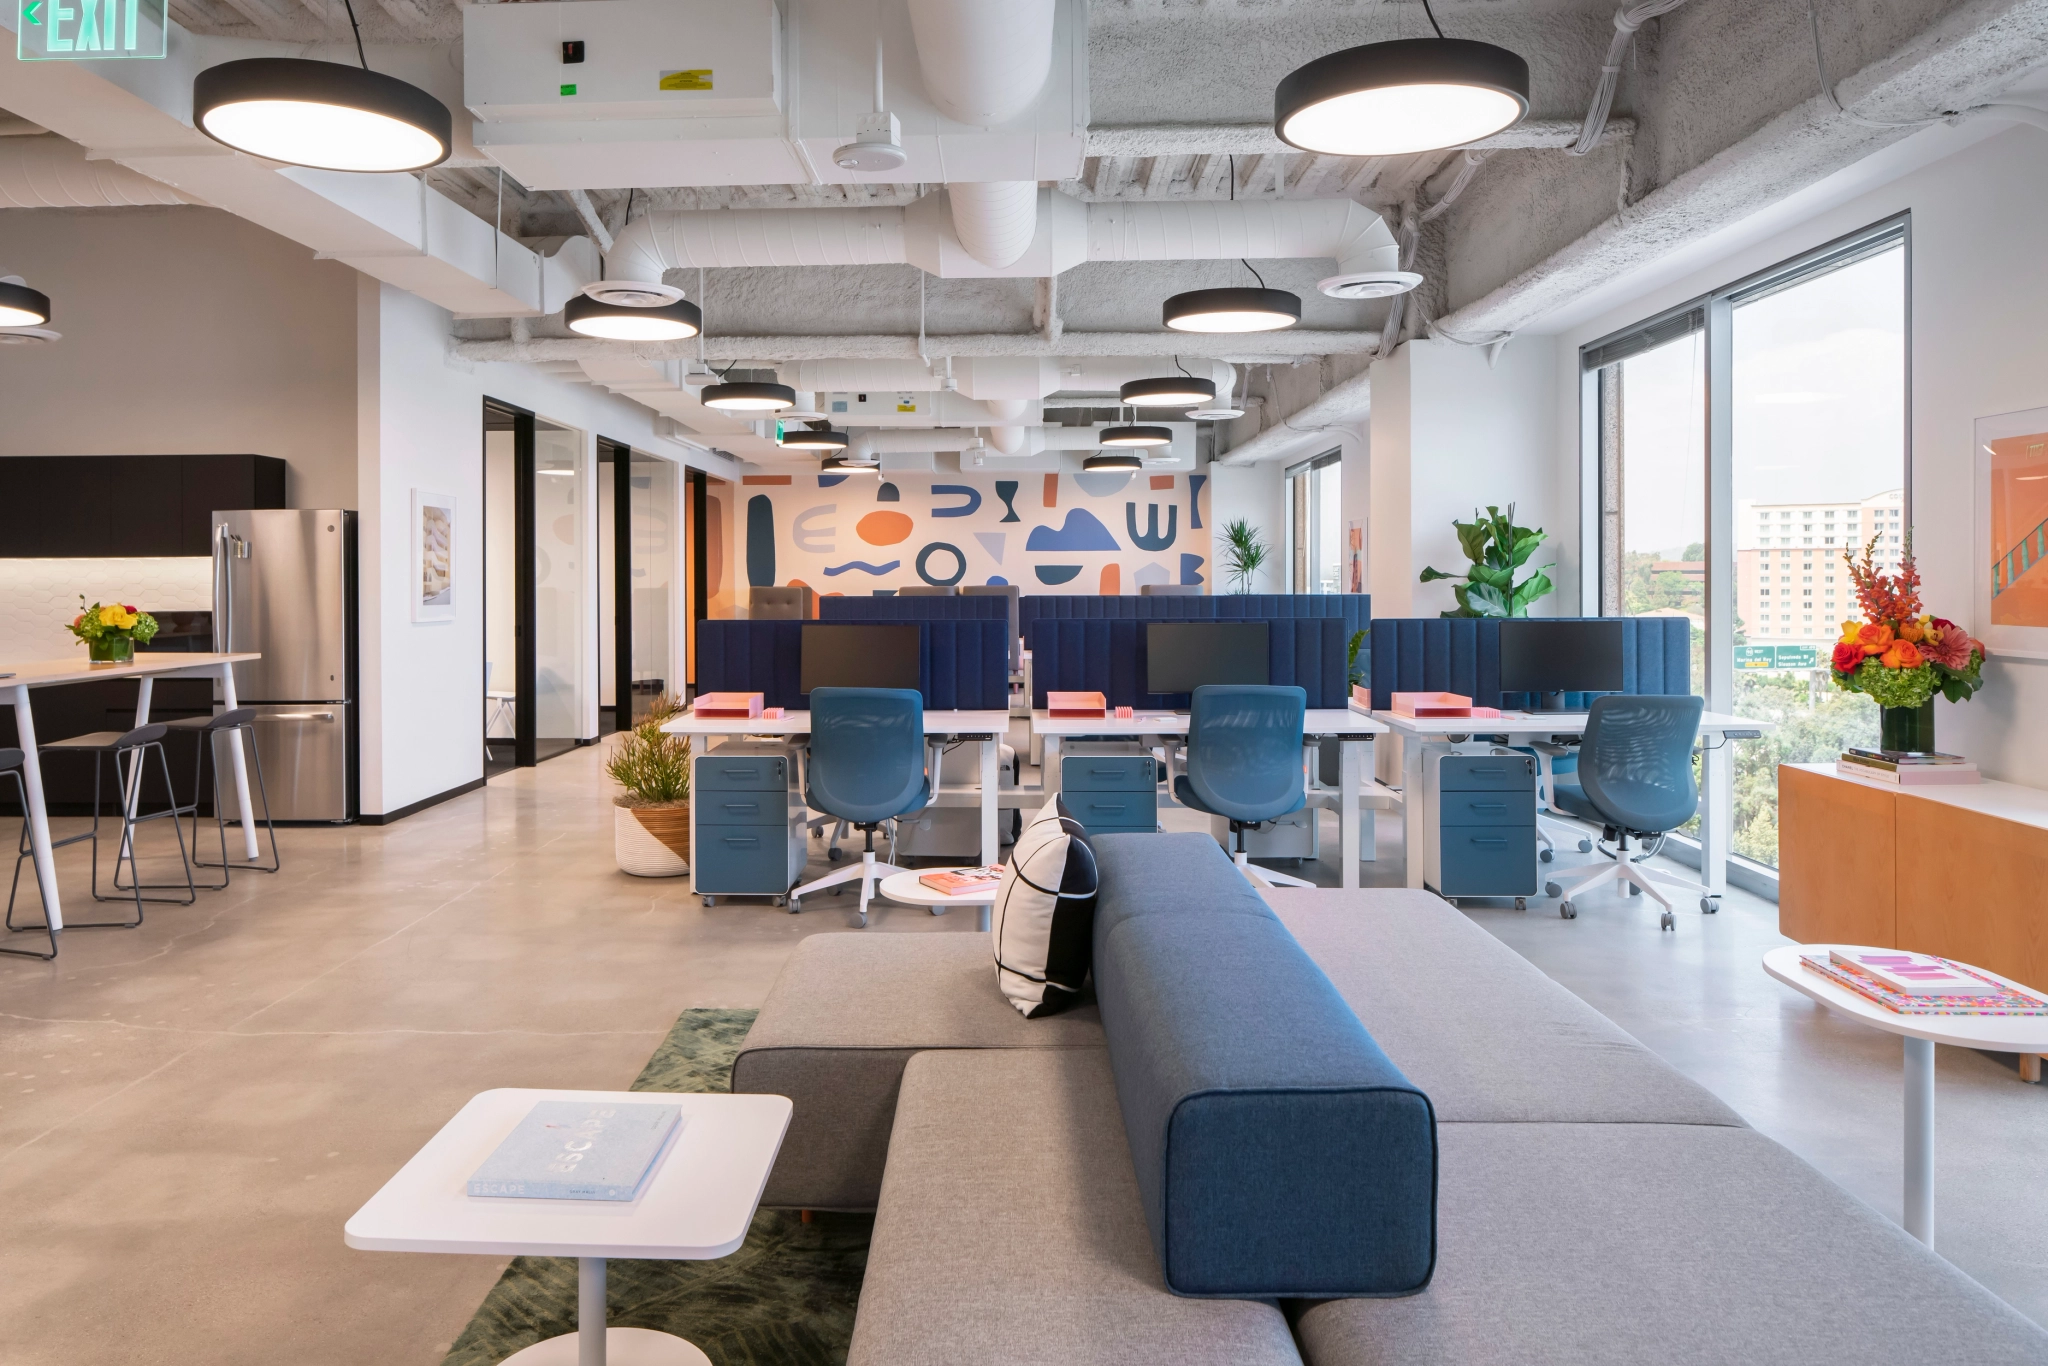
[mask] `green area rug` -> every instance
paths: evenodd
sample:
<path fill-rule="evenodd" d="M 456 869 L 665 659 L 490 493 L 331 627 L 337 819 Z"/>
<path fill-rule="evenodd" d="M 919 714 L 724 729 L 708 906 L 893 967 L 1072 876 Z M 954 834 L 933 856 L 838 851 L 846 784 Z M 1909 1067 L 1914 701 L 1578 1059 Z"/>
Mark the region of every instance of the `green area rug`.
<path fill-rule="evenodd" d="M 608 1264 L 607 1291 L 610 1325 L 667 1331 L 692 1341 L 718 1366 L 825 1366 L 846 1361 L 873 1222 L 872 1216 L 820 1214 L 808 1225 L 792 1212 L 760 1211 L 741 1250 L 723 1259 L 708 1261 L 613 1260 Z M 513 1261 L 446 1356 L 443 1366 L 488 1366 L 531 1344 L 576 1329 L 577 1269 L 574 1259 L 521 1257 Z M 757 1012 L 747 1009 L 686 1010 L 630 1088 L 635 1091 L 722 1092 L 729 1090 L 730 1066 Z"/>

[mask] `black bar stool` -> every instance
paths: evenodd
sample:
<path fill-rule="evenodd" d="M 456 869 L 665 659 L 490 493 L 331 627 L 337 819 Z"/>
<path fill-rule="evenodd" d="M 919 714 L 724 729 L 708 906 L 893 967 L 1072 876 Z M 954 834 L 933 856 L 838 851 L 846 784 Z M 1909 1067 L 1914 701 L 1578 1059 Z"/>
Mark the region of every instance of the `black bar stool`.
<path fill-rule="evenodd" d="M 135 928 L 143 922 L 143 902 L 150 901 L 187 905 L 195 903 L 197 890 L 183 836 L 182 816 L 186 810 L 176 804 L 162 741 L 168 727 L 158 722 L 123 733 L 97 732 L 41 745 L 41 754 L 75 753 L 92 755 L 95 775 L 93 825 L 88 831 L 52 842 L 53 849 L 88 840 L 92 845 L 92 896 L 98 901 L 134 900 L 135 917 L 132 921 L 86 922 L 67 921 L 66 928 Z M 138 825 L 167 818 L 171 819 L 186 877 L 186 897 L 143 897 L 145 887 L 161 890 L 177 888 L 178 884 L 140 884 L 134 840 Z M 113 873 L 114 891 L 130 893 L 129 897 L 101 894 L 97 884 L 98 837 L 104 777 L 108 769 L 100 760 L 110 757 L 119 795 L 122 830 Z M 164 810 L 139 813 L 141 779 L 147 754 L 155 750 L 164 779 L 169 804 Z M 129 862 L 130 884 L 124 888 L 119 881 L 121 860 Z M 129 801 L 132 780 L 134 801 Z"/>
<path fill-rule="evenodd" d="M 23 932 L 40 929 L 49 937 L 49 951 L 45 952 L 0 946 L 0 953 L 46 960 L 54 959 L 57 952 L 56 934 L 47 923 L 47 913 L 44 925 L 15 927 L 12 920 L 15 900 L 18 893 L 22 861 L 33 858 L 29 832 L 29 806 L 23 777 L 24 751 L 18 748 L 0 748 L 0 777 L 12 778 L 22 812 L 22 825 L 19 841 L 19 851 L 10 892 L 5 924 L 10 931 Z"/>
<path fill-rule="evenodd" d="M 227 888 L 233 868 L 274 873 L 280 870 L 281 863 L 254 731 L 255 709 L 236 708 L 211 717 L 182 718 L 165 723 L 167 731 L 195 734 L 198 744 L 194 799 L 190 807 L 193 823 L 192 862 L 196 867 L 219 868 L 224 876 L 219 884 L 199 884 L 212 891 Z M 245 740 L 263 807 L 262 822 L 269 836 L 271 863 L 230 862 L 227 851 L 217 737 L 234 732 Z M 213 768 L 213 802 L 222 855 L 220 863 L 209 862 L 198 855 L 199 831 L 197 809 L 206 778 L 209 759 Z"/>

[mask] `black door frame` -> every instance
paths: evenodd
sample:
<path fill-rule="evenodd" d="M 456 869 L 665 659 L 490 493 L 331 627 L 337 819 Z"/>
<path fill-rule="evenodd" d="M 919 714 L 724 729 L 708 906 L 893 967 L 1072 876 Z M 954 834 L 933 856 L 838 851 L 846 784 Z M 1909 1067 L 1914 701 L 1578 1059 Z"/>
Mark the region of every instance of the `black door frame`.
<path fill-rule="evenodd" d="M 687 532 L 691 565 L 688 634 L 685 644 L 687 665 L 684 676 L 685 681 L 675 692 L 679 700 L 694 695 L 694 672 L 696 659 L 697 625 L 706 617 L 708 610 L 708 550 L 707 546 L 708 494 L 707 476 L 703 470 L 686 466 L 685 477 L 689 500 Z"/>
<path fill-rule="evenodd" d="M 615 688 L 613 707 L 615 729 L 622 732 L 632 729 L 634 715 L 633 693 L 631 514 L 633 453 L 629 445 L 601 436 L 597 438 L 598 460 L 612 464 L 614 613 L 613 619 Z"/>
<path fill-rule="evenodd" d="M 489 431 L 490 409 L 510 420 L 513 434 L 514 526 L 514 691 L 514 757 L 516 766 L 532 767 L 537 765 L 537 606 L 535 564 L 536 534 L 535 469 L 536 465 L 535 414 L 503 400 L 484 398 L 485 431 Z"/>

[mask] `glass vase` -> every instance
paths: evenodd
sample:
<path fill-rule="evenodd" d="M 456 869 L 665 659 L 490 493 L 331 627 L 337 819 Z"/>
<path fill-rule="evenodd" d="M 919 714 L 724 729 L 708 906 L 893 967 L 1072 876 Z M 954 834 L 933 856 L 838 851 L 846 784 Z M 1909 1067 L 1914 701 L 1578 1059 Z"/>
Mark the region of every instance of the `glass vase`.
<path fill-rule="evenodd" d="M 1935 736 L 1934 702 L 1932 698 L 1918 707 L 1881 707 L 1881 749 L 1888 751 L 1913 752 L 1932 752 L 1936 749 Z"/>
<path fill-rule="evenodd" d="M 89 661 L 96 664 L 104 663 L 117 664 L 133 663 L 135 640 L 126 636 L 103 636 L 88 641 Z"/>

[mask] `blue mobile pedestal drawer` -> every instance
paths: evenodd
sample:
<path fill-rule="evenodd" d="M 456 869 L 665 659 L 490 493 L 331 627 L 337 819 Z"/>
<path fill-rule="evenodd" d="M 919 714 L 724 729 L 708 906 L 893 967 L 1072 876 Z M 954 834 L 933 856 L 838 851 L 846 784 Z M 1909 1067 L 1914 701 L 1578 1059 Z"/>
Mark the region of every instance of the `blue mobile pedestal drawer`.
<path fill-rule="evenodd" d="M 1157 829 L 1158 763 L 1148 751 L 1133 753 L 1064 753 L 1061 759 L 1061 783 L 1064 802 L 1090 835 L 1109 833 L 1154 833 Z"/>
<path fill-rule="evenodd" d="M 1431 886 L 1446 897 L 1528 897 L 1538 892 L 1536 849 L 1536 760 L 1528 755 L 1512 753 L 1487 755 L 1444 754 L 1438 761 L 1434 802 L 1438 842 Z"/>
<path fill-rule="evenodd" d="M 695 891 L 711 906 L 718 896 L 764 896 L 781 904 L 800 877 L 806 860 L 805 812 L 797 785 L 798 755 L 793 746 L 769 741 L 731 742 L 692 759 L 692 866 Z"/>

